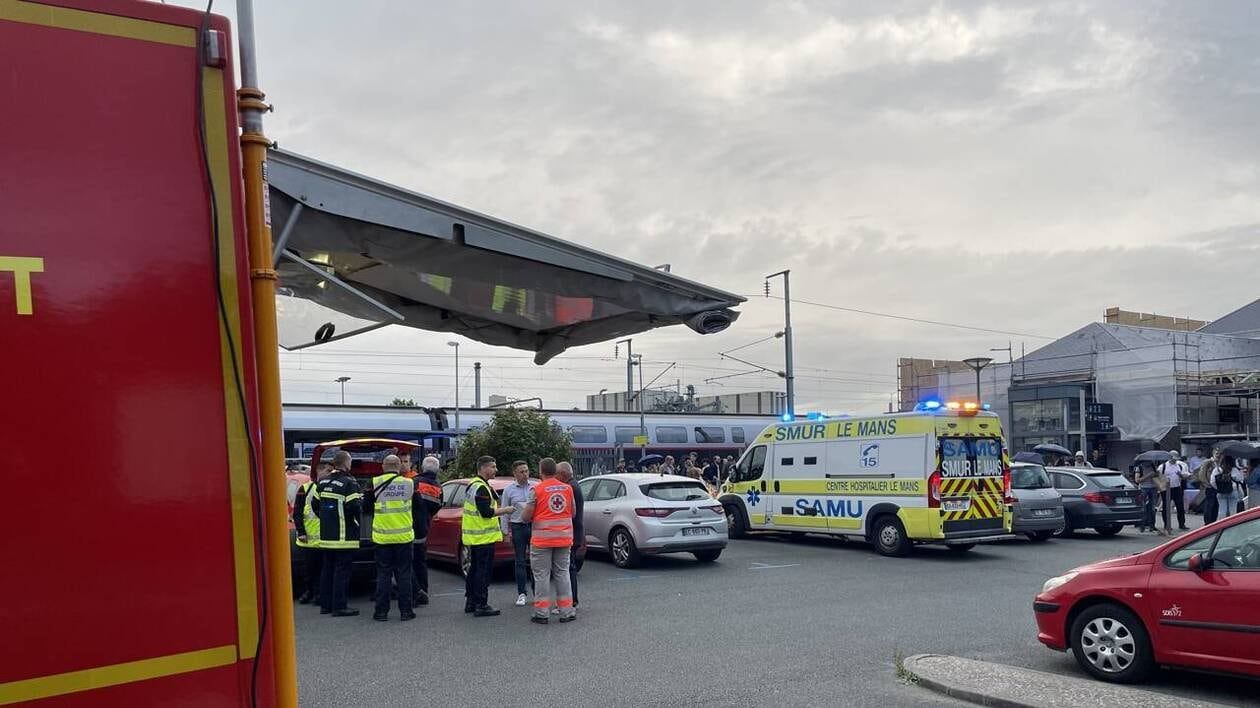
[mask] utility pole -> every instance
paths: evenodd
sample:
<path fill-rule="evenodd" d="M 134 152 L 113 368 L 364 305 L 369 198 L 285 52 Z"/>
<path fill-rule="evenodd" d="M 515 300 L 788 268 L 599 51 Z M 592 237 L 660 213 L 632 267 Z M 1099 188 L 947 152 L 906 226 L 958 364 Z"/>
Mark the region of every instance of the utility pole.
<path fill-rule="evenodd" d="M 454 347 L 455 351 L 454 359 L 455 365 L 455 429 L 457 432 L 460 428 L 459 386 L 460 382 L 459 377 L 459 361 L 458 357 L 459 347 L 459 342 L 455 341 L 448 341 L 448 346 Z"/>
<path fill-rule="evenodd" d="M 352 378 L 348 376 L 342 376 L 334 380 L 339 383 L 341 387 L 341 405 L 345 406 L 345 383 Z"/>
<path fill-rule="evenodd" d="M 784 270 L 766 276 L 765 287 L 765 293 L 768 298 L 770 288 L 769 279 L 780 276 L 783 278 L 784 323 L 785 369 L 786 403 L 787 412 L 791 415 L 795 416 L 793 345 L 790 312 L 790 270 Z"/>
<path fill-rule="evenodd" d="M 640 435 L 642 439 L 647 437 L 646 429 L 644 407 L 642 395 L 643 393 L 643 379 L 642 374 L 643 370 L 642 359 L 642 355 L 637 355 L 638 359 L 637 363 L 639 371 L 639 386 L 637 398 L 640 422 Z M 641 447 L 640 456 L 640 460 L 646 453 L 646 443 Z"/>
<path fill-rule="evenodd" d="M 634 357 L 632 349 L 632 338 L 626 338 L 615 342 L 615 359 L 618 355 L 618 346 L 624 343 L 627 347 L 626 374 L 627 378 L 625 399 L 626 405 L 626 412 L 633 410 L 630 406 L 633 396 L 634 388 L 633 365 Z"/>
<path fill-rule="evenodd" d="M 481 362 L 474 362 L 474 382 L 475 386 L 474 409 L 481 409 Z"/>
<path fill-rule="evenodd" d="M 992 359 L 987 357 L 974 357 L 962 360 L 964 363 L 975 371 L 976 379 L 976 403 L 978 407 L 982 403 L 981 386 L 981 371 L 992 362 Z"/>

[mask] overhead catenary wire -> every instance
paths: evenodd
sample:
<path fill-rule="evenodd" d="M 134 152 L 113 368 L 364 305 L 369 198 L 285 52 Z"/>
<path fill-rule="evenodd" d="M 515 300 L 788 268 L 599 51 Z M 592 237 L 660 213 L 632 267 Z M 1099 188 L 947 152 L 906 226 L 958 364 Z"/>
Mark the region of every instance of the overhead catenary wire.
<path fill-rule="evenodd" d="M 995 329 L 928 319 L 910 316 L 885 313 L 812 301 L 794 297 L 793 303 L 804 304 L 834 310 L 869 316 L 885 318 L 944 327 L 988 333 L 1039 339 L 1053 340 L 1058 338 L 1050 336 L 999 329 Z M 783 299 L 778 295 L 766 295 L 772 299 Z"/>

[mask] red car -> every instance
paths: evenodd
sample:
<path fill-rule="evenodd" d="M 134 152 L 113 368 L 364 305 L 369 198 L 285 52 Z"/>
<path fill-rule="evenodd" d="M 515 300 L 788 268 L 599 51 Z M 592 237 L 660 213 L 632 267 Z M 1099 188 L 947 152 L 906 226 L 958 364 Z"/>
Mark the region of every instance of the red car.
<path fill-rule="evenodd" d="M 458 563 L 462 575 L 467 576 L 470 559 L 461 541 L 463 505 L 470 479 L 447 480 L 442 486 L 442 507 L 432 519 L 427 544 L 428 558 Z M 514 554 L 510 533 L 504 533 L 504 540 L 495 544 L 494 555 L 494 566 L 514 563 Z M 513 477 L 495 477 L 488 481 L 497 496 L 506 487 L 514 482 Z M 536 480 L 530 479 L 531 485 L 536 484 Z"/>
<path fill-rule="evenodd" d="M 1260 508 L 1230 516 L 1142 553 L 1083 566 L 1047 581 L 1034 603 L 1039 642 L 1057 651 L 1071 650 L 1080 666 L 1091 675 L 1102 680 L 1126 683 L 1140 681 L 1160 665 L 1260 677 Z"/>

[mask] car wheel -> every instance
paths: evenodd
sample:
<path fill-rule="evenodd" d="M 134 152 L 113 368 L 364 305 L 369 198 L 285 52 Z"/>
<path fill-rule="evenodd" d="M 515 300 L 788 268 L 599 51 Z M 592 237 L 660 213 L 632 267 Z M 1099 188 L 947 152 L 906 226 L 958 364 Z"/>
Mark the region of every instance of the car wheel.
<path fill-rule="evenodd" d="M 1125 683 L 1138 682 L 1147 676 L 1154 665 L 1148 634 L 1138 617 L 1126 608 L 1116 604 L 1106 603 L 1087 608 L 1075 618 L 1070 631 L 1070 645 L 1078 664 L 1093 677 L 1110 682 Z"/>
<path fill-rule="evenodd" d="M 953 544 L 947 545 L 947 549 L 951 552 L 960 555 L 969 551 L 974 548 L 976 544 L 972 543 L 970 544 Z"/>
<path fill-rule="evenodd" d="M 724 507 L 728 528 L 728 537 L 736 539 L 745 537 L 748 530 L 748 522 L 745 511 L 736 504 L 726 504 Z"/>
<path fill-rule="evenodd" d="M 633 568 L 637 566 L 640 560 L 640 555 L 631 534 L 625 528 L 619 528 L 614 530 L 610 536 L 609 551 L 614 564 L 620 568 Z"/>
<path fill-rule="evenodd" d="M 903 557 L 909 554 L 912 548 L 912 544 L 907 537 L 903 526 L 898 518 L 892 515 L 885 515 L 877 519 L 872 530 L 871 539 L 877 552 L 883 555 L 893 557 Z"/>
<path fill-rule="evenodd" d="M 1109 524 L 1101 526 L 1094 527 L 1095 532 L 1101 536 L 1109 537 L 1117 535 L 1123 528 L 1121 524 Z"/>
<path fill-rule="evenodd" d="M 1056 534 L 1054 531 L 1044 530 L 1042 531 L 1037 531 L 1026 534 L 1030 541 L 1038 543 L 1046 541 Z"/>
<path fill-rule="evenodd" d="M 1059 538 L 1069 538 L 1075 533 L 1070 519 L 1065 516 L 1063 526 L 1053 532 L 1053 536 Z"/>
<path fill-rule="evenodd" d="M 461 574 L 465 579 L 469 576 L 471 565 L 471 555 L 467 546 L 460 545 L 457 552 L 458 562 Z"/>
<path fill-rule="evenodd" d="M 693 554 L 699 562 L 706 563 L 715 562 L 720 556 L 723 550 L 719 549 L 710 549 L 708 550 L 696 551 Z"/>

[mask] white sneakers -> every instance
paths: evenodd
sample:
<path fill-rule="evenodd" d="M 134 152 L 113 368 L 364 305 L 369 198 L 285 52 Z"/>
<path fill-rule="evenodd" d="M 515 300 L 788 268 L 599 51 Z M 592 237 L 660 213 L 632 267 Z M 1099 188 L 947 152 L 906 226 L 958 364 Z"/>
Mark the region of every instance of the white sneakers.
<path fill-rule="evenodd" d="M 515 606 L 521 607 L 526 605 L 527 601 L 527 596 L 524 594 L 519 594 L 515 602 Z"/>

